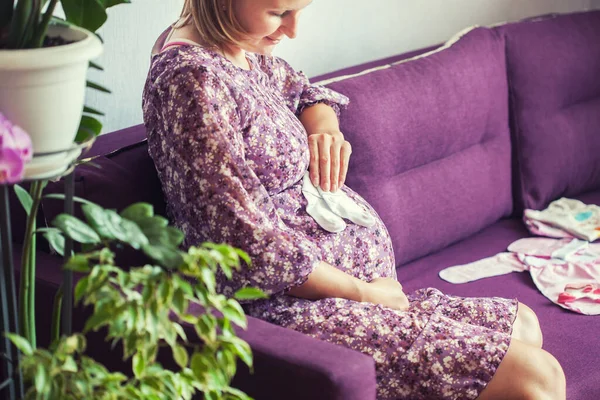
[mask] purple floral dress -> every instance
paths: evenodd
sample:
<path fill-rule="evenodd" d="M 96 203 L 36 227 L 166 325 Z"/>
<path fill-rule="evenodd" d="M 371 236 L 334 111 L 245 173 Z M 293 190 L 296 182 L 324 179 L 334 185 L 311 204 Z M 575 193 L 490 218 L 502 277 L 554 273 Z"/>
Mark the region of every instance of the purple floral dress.
<path fill-rule="evenodd" d="M 320 102 L 328 104 L 338 112 L 349 102 L 347 98 L 326 88 L 311 85 L 305 76 L 277 57 L 248 54 L 251 70 L 240 69 L 215 52 L 196 46 L 179 46 L 154 55 L 143 95 L 144 119 L 148 134 L 150 154 L 155 163 L 167 201 L 169 216 L 186 234 L 187 246 L 207 241 L 227 243 L 245 250 L 252 258 L 252 267 L 245 267 L 231 280 L 218 276 L 219 291 L 228 295 L 245 286 L 257 287 L 269 294 L 271 298 L 243 305 L 248 314 L 329 342 L 345 346 L 372 356 L 376 362 L 379 399 L 475 399 L 491 379 L 508 349 L 512 327 L 517 309 L 517 301 L 497 298 L 460 298 L 445 295 L 432 287 L 409 294 L 410 308 L 404 313 L 378 305 L 334 298 L 312 301 L 285 295 L 288 289 L 303 283 L 316 265 L 322 260 L 366 282 L 378 277 L 396 277 L 394 258 L 388 231 L 370 205 L 348 187 L 342 188 L 349 196 L 376 216 L 377 223 L 370 229 L 349 223 L 343 232 L 335 234 L 323 230 L 305 211 L 306 201 L 301 192 L 302 178 L 309 165 L 307 134 L 298 117 L 305 107 Z"/>

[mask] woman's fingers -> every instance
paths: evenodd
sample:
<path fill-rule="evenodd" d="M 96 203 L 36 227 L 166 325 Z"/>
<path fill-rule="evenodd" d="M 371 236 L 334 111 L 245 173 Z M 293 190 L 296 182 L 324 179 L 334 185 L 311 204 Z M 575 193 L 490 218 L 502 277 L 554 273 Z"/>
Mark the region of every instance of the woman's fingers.
<path fill-rule="evenodd" d="M 341 147 L 340 158 L 339 178 L 338 183 L 338 188 L 342 186 L 345 182 L 348 170 L 349 160 L 352 150 L 350 143 L 345 140 Z"/>
<path fill-rule="evenodd" d="M 319 148 L 319 162 L 320 182 L 320 186 L 323 191 L 330 191 L 331 157 L 331 144 L 332 138 L 328 135 L 321 135 L 318 140 Z"/>
<path fill-rule="evenodd" d="M 349 159 L 352 150 L 350 144 L 345 141 L 341 133 L 336 135 L 324 133 L 322 134 L 314 134 L 309 137 L 310 162 L 309 166 L 311 182 L 316 186 L 320 186 L 323 191 L 335 191 L 341 187 L 345 181 L 348 167 Z"/>
<path fill-rule="evenodd" d="M 331 191 L 335 192 L 340 186 L 339 184 L 339 180 L 341 165 L 341 152 L 343 137 L 340 141 L 339 137 L 333 136 L 331 145 L 330 150 L 330 156 L 331 160 L 330 164 L 331 168 L 330 175 L 330 181 Z"/>
<path fill-rule="evenodd" d="M 319 171 L 320 173 L 319 162 L 319 149 L 317 139 L 309 135 L 309 150 L 310 154 L 309 167 L 309 174 L 311 182 L 314 186 L 318 186 L 320 182 L 320 176 Z"/>

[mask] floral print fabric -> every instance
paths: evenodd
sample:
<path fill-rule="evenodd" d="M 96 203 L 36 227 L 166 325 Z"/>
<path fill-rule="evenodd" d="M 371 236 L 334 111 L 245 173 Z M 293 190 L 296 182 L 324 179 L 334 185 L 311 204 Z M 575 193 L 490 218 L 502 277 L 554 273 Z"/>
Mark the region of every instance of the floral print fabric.
<path fill-rule="evenodd" d="M 245 286 L 256 286 L 269 294 L 270 299 L 244 304 L 247 314 L 371 355 L 376 362 L 379 399 L 474 399 L 491 379 L 508 348 L 517 306 L 517 301 L 496 298 L 468 299 L 447 296 L 435 289 L 424 289 L 409 295 L 410 310 L 400 312 L 382 306 L 336 298 L 313 301 L 285 295 L 289 288 L 303 284 L 319 261 L 325 261 L 351 275 L 366 281 L 379 277 L 396 277 L 392 246 L 387 229 L 368 203 L 347 186 L 340 189 L 376 217 L 376 224 L 368 228 L 349 223 L 345 231 L 335 234 L 323 230 L 305 211 L 306 201 L 301 192 L 302 178 L 309 165 L 307 134 L 298 117 L 305 107 L 322 101 L 338 112 L 348 103 L 347 97 L 322 87 L 311 85 L 306 77 L 277 57 L 247 54 L 251 70 L 240 69 L 217 53 L 197 46 L 178 46 L 153 56 L 143 98 L 144 121 L 148 134 L 149 151 L 161 181 L 171 219 L 185 232 L 187 246 L 207 241 L 227 243 L 245 250 L 252 258 L 252 266 L 245 266 L 229 281 L 222 274 L 217 277 L 219 291 L 228 295 Z"/>

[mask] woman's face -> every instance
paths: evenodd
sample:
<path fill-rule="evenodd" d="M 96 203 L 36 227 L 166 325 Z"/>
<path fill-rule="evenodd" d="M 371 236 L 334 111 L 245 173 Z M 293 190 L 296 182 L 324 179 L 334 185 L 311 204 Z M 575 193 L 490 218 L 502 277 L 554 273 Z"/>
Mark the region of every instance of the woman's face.
<path fill-rule="evenodd" d="M 241 42 L 247 46 L 244 50 L 265 54 L 270 54 L 276 45 L 286 36 L 290 38 L 296 37 L 298 19 L 301 11 L 303 9 L 313 1 L 311 0 L 233 0 L 232 3 L 234 14 L 242 27 L 247 33 L 247 37 Z"/>

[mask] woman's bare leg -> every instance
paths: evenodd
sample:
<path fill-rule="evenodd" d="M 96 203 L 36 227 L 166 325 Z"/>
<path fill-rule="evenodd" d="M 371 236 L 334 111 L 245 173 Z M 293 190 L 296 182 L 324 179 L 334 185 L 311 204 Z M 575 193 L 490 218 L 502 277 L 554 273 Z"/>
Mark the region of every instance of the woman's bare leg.
<path fill-rule="evenodd" d="M 542 349 L 513 338 L 508 351 L 491 381 L 478 398 L 480 400 L 566 400 L 566 385 L 564 373 L 558 361 L 550 354 Z"/>
<path fill-rule="evenodd" d="M 513 325 L 512 337 L 535 347 L 542 348 L 543 338 L 538 319 L 534 311 L 523 303 L 519 303 L 517 317 Z"/>

